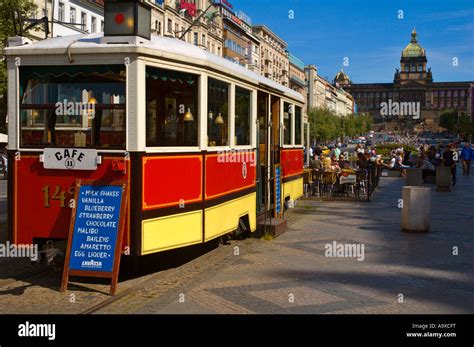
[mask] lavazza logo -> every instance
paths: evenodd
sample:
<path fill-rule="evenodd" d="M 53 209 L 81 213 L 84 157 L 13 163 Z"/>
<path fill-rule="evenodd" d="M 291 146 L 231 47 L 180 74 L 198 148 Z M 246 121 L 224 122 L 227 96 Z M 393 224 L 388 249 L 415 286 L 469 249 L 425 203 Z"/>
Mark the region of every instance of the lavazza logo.
<path fill-rule="evenodd" d="M 385 116 L 412 116 L 413 119 L 420 119 L 420 102 L 393 102 L 392 99 L 389 99 L 388 102 L 382 102 L 380 105 L 381 109 L 380 111 L 380 115 Z"/>
<path fill-rule="evenodd" d="M 81 265 L 83 266 L 81 267 L 92 268 L 101 268 L 102 266 L 102 262 L 98 261 L 91 260 L 87 261 L 82 261 Z"/>
<path fill-rule="evenodd" d="M 37 324 L 26 321 L 25 323 L 18 326 L 18 337 L 47 337 L 49 341 L 55 340 L 56 332 L 56 324 Z"/>

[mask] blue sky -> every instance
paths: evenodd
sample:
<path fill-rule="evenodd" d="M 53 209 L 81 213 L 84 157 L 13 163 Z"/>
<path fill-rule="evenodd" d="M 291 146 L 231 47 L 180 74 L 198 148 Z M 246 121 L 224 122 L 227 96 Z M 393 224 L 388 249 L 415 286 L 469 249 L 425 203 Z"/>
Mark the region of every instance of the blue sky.
<path fill-rule="evenodd" d="M 354 83 L 383 82 L 392 82 L 395 69 L 399 67 L 401 51 L 410 41 L 411 30 L 415 27 L 418 33 L 418 41 L 427 51 L 428 67 L 432 68 L 434 81 L 474 81 L 474 0 L 468 0 L 292 0 L 229 0 L 236 10 L 240 9 L 252 18 L 252 24 L 265 24 L 288 43 L 290 51 L 302 59 L 307 64 L 315 64 L 318 68 L 319 74 L 332 80 L 341 67 L 346 71 Z M 349 57 L 349 66 L 343 66 L 343 57 Z M 289 18 L 289 10 L 294 10 L 294 19 Z M 453 66 L 453 57 L 458 58 L 458 66 Z M 398 19 L 399 10 L 403 10 L 403 19 Z"/>

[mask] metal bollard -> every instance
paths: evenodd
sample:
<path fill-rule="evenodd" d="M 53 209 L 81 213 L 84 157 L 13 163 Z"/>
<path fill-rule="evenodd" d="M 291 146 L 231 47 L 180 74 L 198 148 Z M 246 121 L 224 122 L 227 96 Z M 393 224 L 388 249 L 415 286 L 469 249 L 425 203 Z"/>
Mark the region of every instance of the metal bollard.
<path fill-rule="evenodd" d="M 420 186 L 406 186 L 402 188 L 402 193 L 403 205 L 401 215 L 401 230 L 405 232 L 428 232 L 430 228 L 431 210 L 431 188 Z"/>
<path fill-rule="evenodd" d="M 451 190 L 451 184 L 452 178 L 451 171 L 450 167 L 444 166 L 440 166 L 436 168 L 436 179 L 437 191 L 440 192 L 450 192 Z"/>

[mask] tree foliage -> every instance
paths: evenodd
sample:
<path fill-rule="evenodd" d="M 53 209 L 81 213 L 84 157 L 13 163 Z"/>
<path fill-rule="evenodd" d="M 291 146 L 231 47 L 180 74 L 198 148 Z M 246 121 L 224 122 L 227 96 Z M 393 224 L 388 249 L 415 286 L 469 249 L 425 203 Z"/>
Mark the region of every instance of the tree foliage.
<path fill-rule="evenodd" d="M 474 125 L 471 121 L 470 117 L 466 113 L 453 109 L 444 111 L 439 118 L 439 126 L 445 128 L 450 132 L 459 135 L 467 140 L 470 136 L 474 136 Z"/>
<path fill-rule="evenodd" d="M 314 108 L 308 112 L 308 117 L 310 125 L 310 134 L 312 141 L 325 142 L 346 136 L 351 137 L 364 134 L 371 130 L 374 121 L 370 115 L 362 114 L 353 114 L 343 117 L 338 116 L 333 112 L 326 108 Z"/>

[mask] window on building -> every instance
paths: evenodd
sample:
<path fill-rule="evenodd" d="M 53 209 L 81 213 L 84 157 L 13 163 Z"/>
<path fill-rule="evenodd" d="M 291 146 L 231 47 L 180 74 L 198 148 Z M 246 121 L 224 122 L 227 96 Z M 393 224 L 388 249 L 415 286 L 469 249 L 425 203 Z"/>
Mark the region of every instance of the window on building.
<path fill-rule="evenodd" d="M 409 72 L 409 64 L 405 64 L 404 66 L 404 70 L 405 72 Z"/>
<path fill-rule="evenodd" d="M 302 116 L 302 108 L 298 106 L 295 106 L 295 145 L 300 145 L 303 143 L 302 140 L 302 121 L 303 123 Z"/>
<path fill-rule="evenodd" d="M 95 17 L 91 17 L 91 33 L 96 33 L 97 31 L 97 18 Z"/>
<path fill-rule="evenodd" d="M 125 76 L 125 65 L 110 65 L 78 66 L 30 66 L 20 67 L 20 131 L 21 145 L 27 147 L 86 147 L 116 149 L 125 149 L 126 99 Z"/>
<path fill-rule="evenodd" d="M 197 46 L 199 44 L 198 39 L 198 34 L 199 33 L 195 32 L 193 34 L 193 44 Z"/>
<path fill-rule="evenodd" d="M 85 12 L 81 12 L 81 29 L 85 31 L 87 31 L 87 14 Z"/>
<path fill-rule="evenodd" d="M 172 21 L 173 20 L 169 19 L 167 21 L 167 32 L 171 34 L 172 34 Z"/>
<path fill-rule="evenodd" d="M 291 145 L 292 121 L 291 123 L 292 113 L 293 109 L 292 111 L 293 106 L 288 103 L 284 102 L 283 122 L 283 126 L 284 144 L 287 145 Z"/>
<path fill-rule="evenodd" d="M 463 97 L 465 96 L 465 90 L 461 90 L 460 92 L 460 96 Z"/>
<path fill-rule="evenodd" d="M 208 146 L 229 146 L 229 136 L 228 132 L 229 126 L 229 120 L 228 116 L 229 112 L 229 85 L 226 83 L 215 79 L 209 78 L 208 81 L 208 117 L 207 121 L 208 127 Z"/>
<path fill-rule="evenodd" d="M 420 63 L 418 63 L 418 71 L 421 72 L 422 72 L 423 68 L 423 65 Z"/>
<path fill-rule="evenodd" d="M 105 21 L 101 20 L 101 32 L 104 32 L 104 22 Z"/>
<path fill-rule="evenodd" d="M 453 95 L 454 97 L 458 97 L 458 91 L 456 90 L 457 91 L 453 91 Z"/>
<path fill-rule="evenodd" d="M 179 25 L 180 24 L 176 23 L 175 24 L 174 34 L 177 36 L 180 36 L 179 33 L 180 35 L 179 30 Z"/>
<path fill-rule="evenodd" d="M 235 91 L 235 145 L 250 145 L 250 132 L 251 102 L 251 93 L 249 90 L 236 86 Z"/>
<path fill-rule="evenodd" d="M 416 70 L 416 64 L 411 64 L 410 66 L 410 70 L 411 72 L 415 72 Z"/>
<path fill-rule="evenodd" d="M 76 10 L 75 8 L 71 6 L 70 9 L 70 23 L 76 23 Z"/>
<path fill-rule="evenodd" d="M 65 7 L 64 3 L 60 2 L 59 1 L 58 12 L 58 21 L 62 21 L 61 22 L 65 21 Z"/>
<path fill-rule="evenodd" d="M 198 105 L 198 84 L 199 76 L 194 74 L 185 73 L 177 71 L 150 67 L 146 67 L 146 142 L 147 146 L 171 147 L 190 146 L 198 146 L 198 126 L 199 122 Z"/>
<path fill-rule="evenodd" d="M 203 46 L 207 46 L 206 39 L 206 35 L 204 34 L 202 34 L 202 40 L 201 45 Z"/>

